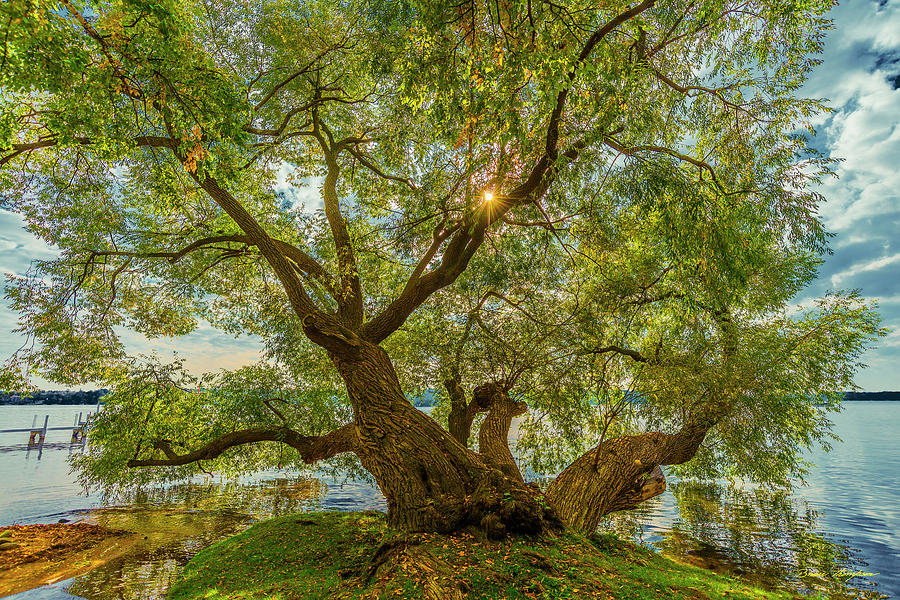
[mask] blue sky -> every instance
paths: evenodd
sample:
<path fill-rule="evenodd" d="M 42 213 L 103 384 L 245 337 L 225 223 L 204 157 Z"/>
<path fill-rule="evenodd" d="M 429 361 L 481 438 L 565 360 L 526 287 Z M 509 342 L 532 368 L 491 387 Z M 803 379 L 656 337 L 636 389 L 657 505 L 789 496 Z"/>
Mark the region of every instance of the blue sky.
<path fill-rule="evenodd" d="M 815 283 L 796 299 L 801 305 L 829 290 L 858 288 L 866 298 L 878 298 L 885 325 L 893 331 L 862 359 L 870 366 L 857 376 L 857 384 L 866 391 L 900 390 L 900 0 L 848 0 L 832 10 L 836 29 L 829 34 L 823 60 L 804 89 L 805 95 L 828 98 L 835 111 L 818 119 L 815 146 L 844 161 L 838 167 L 839 178 L 825 183 L 821 190 L 828 200 L 820 212 L 829 230 L 835 234 L 831 245 L 834 253 L 827 258 Z M 194 373 L 233 368 L 259 359 L 260 341 L 246 337 L 236 339 L 217 332 L 208 326 L 202 326 L 194 333 L 177 341 L 144 339 L 132 333 L 124 336 L 129 348 L 136 352 L 156 351 L 167 357 L 176 345 Z M 32 259 L 53 257 L 53 250 L 23 231 L 19 217 L 0 210 L 0 273 L 25 271 Z M 4 304 L 0 308 L 0 357 L 8 357 L 23 341 L 9 331 L 15 327 L 16 317 Z M 316 208 L 315 187 L 294 188 L 285 183 L 287 173 L 282 173 L 280 191 L 311 208 Z M 55 386 L 38 381 L 44 388 Z"/>

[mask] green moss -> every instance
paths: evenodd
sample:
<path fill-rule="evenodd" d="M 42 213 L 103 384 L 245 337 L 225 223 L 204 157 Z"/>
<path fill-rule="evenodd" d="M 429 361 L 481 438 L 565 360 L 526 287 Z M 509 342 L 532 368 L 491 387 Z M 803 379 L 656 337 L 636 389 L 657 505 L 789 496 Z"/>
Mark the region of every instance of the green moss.
<path fill-rule="evenodd" d="M 592 540 L 570 533 L 551 539 L 515 539 L 498 542 L 477 541 L 472 535 L 407 535 L 390 531 L 380 513 L 313 513 L 283 517 L 263 522 L 236 536 L 204 550 L 189 563 L 169 594 L 170 600 L 209 599 L 267 599 L 288 600 L 338 598 L 430 598 L 448 600 L 456 598 L 567 599 L 594 598 L 632 600 L 667 599 L 786 599 L 796 597 L 791 593 L 760 590 L 744 582 L 674 562 L 648 550 L 605 534 Z"/>

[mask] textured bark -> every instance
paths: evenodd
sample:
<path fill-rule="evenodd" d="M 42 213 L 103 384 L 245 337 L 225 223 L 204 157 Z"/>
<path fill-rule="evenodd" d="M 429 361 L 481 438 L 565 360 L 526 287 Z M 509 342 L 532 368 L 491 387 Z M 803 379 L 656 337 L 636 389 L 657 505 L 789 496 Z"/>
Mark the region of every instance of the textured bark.
<path fill-rule="evenodd" d="M 522 475 L 509 448 L 508 441 L 510 427 L 513 417 L 523 414 L 527 407 L 525 403 L 513 401 L 506 390 L 494 384 L 488 384 L 477 389 L 475 395 L 489 396 L 489 411 L 479 430 L 479 453 L 490 464 L 501 470 L 505 475 L 519 482 L 524 483 Z"/>
<path fill-rule="evenodd" d="M 356 443 L 356 427 L 352 424 L 348 424 L 327 434 L 320 436 L 305 436 L 287 427 L 257 428 L 233 432 L 212 440 L 202 447 L 186 454 L 176 454 L 168 440 L 156 440 L 153 445 L 155 449 L 162 451 L 166 458 L 162 459 L 134 459 L 127 462 L 127 467 L 166 466 L 180 466 L 203 460 L 214 459 L 230 448 L 242 445 L 266 441 L 274 441 L 284 443 L 298 450 L 306 463 L 311 464 L 342 453 L 353 451 Z"/>
<path fill-rule="evenodd" d="M 464 446 L 468 446 L 468 441 L 471 435 L 471 427 L 476 416 L 480 413 L 488 411 L 493 394 L 487 391 L 485 386 L 490 386 L 494 384 L 487 384 L 480 386 L 474 390 L 472 400 L 467 403 L 465 399 L 465 392 L 460 384 L 457 376 L 452 376 L 443 381 L 451 401 L 451 408 L 448 418 L 448 427 L 452 436 Z"/>
<path fill-rule="evenodd" d="M 665 434 L 656 432 L 630 436 L 622 436 L 602 443 L 577 459 L 550 484 L 546 494 L 547 499 L 567 525 L 588 532 L 595 531 L 601 518 L 611 512 L 635 507 L 639 503 L 662 493 L 665 489 L 665 482 L 660 466 L 684 463 L 692 458 L 702 442 L 710 426 L 689 424 L 676 434 Z"/>
<path fill-rule="evenodd" d="M 356 356 L 349 359 L 333 358 L 346 384 L 354 410 L 358 439 L 355 450 L 365 468 L 374 476 L 387 500 L 389 524 L 410 531 L 448 532 L 469 526 L 485 529 L 490 536 L 498 537 L 508 533 L 539 534 L 547 525 L 556 523 L 553 513 L 538 502 L 534 491 L 517 480 L 507 477 L 464 446 L 428 416 L 413 407 L 402 393 L 395 371 L 385 352 L 378 345 L 362 343 Z"/>
<path fill-rule="evenodd" d="M 451 435 L 463 446 L 467 446 L 471 428 L 471 419 L 467 419 L 467 414 L 468 404 L 465 398 L 465 391 L 461 386 L 457 377 L 449 377 L 443 382 L 450 400 L 450 411 L 448 415 L 448 428 Z"/>
<path fill-rule="evenodd" d="M 635 479 L 631 486 L 627 486 L 617 497 L 608 509 L 607 513 L 624 510 L 630 510 L 637 508 L 639 504 L 662 494 L 666 489 L 666 480 L 661 467 L 657 465 L 648 473 L 642 474 Z"/>

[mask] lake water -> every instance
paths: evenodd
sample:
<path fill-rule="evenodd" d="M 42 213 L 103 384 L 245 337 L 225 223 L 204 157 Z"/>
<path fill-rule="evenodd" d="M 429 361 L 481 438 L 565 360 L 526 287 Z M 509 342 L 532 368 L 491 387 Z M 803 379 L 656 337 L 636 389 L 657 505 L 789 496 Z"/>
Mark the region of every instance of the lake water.
<path fill-rule="evenodd" d="M 603 525 L 700 566 L 741 575 L 764 585 L 832 590 L 843 589 L 841 581 L 850 586 L 851 596 L 900 598 L 900 467 L 895 460 L 900 454 L 900 403 L 854 402 L 834 417 L 837 433 L 845 440 L 830 453 L 814 452 L 809 458 L 817 465 L 808 476 L 808 485 L 788 494 L 725 485 L 670 482 L 669 492 L 635 511 L 618 515 Z M 163 598 L 169 582 L 192 555 L 207 545 L 243 529 L 256 520 L 280 514 L 310 510 L 385 510 L 384 498 L 370 484 L 268 470 L 232 483 L 206 478 L 109 501 L 96 491 L 84 493 L 69 470 L 66 457 L 79 449 L 68 444 L 66 432 L 49 432 L 43 452 L 26 449 L 27 434 L 0 434 L 0 525 L 56 522 L 60 519 L 85 520 L 112 527 L 157 533 L 135 551 L 77 578 L 8 597 L 18 600 L 86 598 L 92 600 Z M 50 414 L 50 426 L 71 425 L 78 412 L 88 413 L 95 407 L 63 406 L 0 407 L 0 429 L 30 427 L 34 415 Z"/>

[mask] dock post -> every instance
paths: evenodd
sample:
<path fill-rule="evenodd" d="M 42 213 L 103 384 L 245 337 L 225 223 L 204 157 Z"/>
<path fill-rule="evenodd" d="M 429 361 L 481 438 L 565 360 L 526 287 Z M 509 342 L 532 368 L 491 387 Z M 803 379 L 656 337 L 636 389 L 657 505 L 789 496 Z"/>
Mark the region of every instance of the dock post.
<path fill-rule="evenodd" d="M 45 416 L 43 427 L 40 432 L 37 460 L 41 460 L 43 452 L 43 447 L 45 442 L 47 429 L 48 429 L 49 414 Z"/>
<path fill-rule="evenodd" d="M 28 436 L 28 447 L 37 446 L 39 450 L 43 451 L 44 447 L 44 440 L 47 439 L 47 423 L 50 419 L 50 415 L 44 415 L 44 426 L 40 429 L 35 429 L 33 424 L 31 427 L 31 435 Z M 33 420 L 37 422 L 37 416 L 36 414 Z"/>
<path fill-rule="evenodd" d="M 33 422 L 29 438 L 28 445 L 29 447 L 37 445 L 42 449 L 44 442 L 47 430 L 49 415 L 45 415 L 45 419 L 43 427 L 40 429 L 36 428 L 37 416 L 36 414 L 33 418 Z"/>

